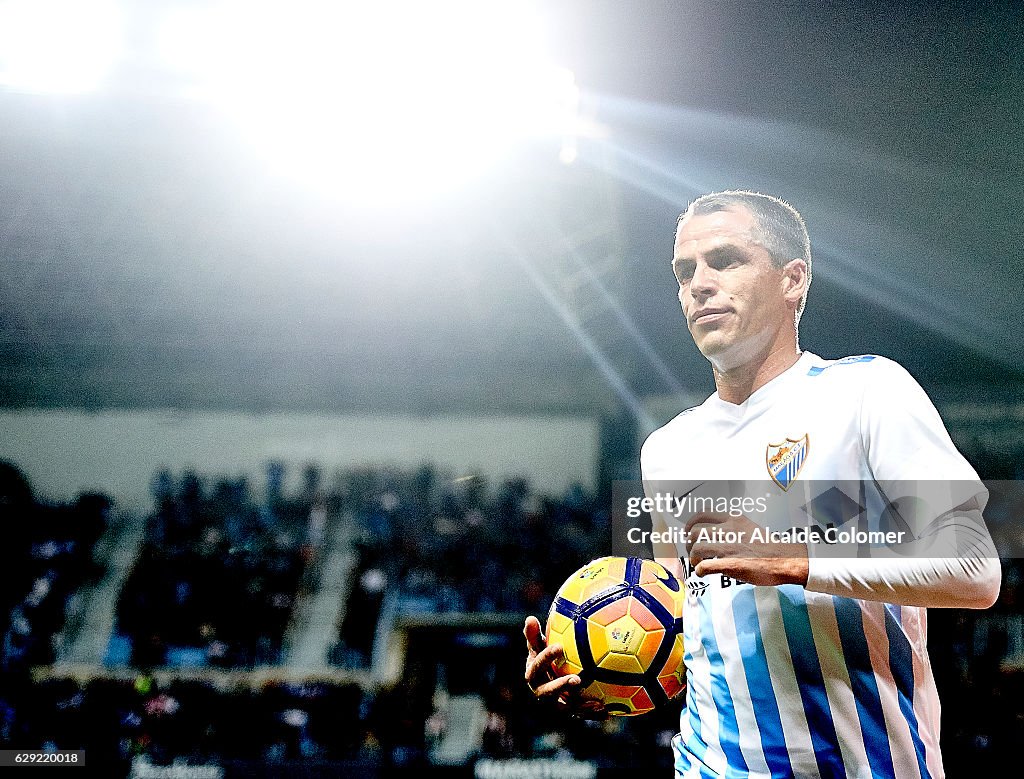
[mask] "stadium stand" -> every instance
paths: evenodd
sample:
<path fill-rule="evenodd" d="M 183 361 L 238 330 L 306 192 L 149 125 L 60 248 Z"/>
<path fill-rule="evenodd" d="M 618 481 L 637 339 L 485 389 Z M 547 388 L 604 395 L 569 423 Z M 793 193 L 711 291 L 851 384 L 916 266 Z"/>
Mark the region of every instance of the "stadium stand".
<path fill-rule="evenodd" d="M 25 477 L 12 465 L 0 462 L 0 504 L 5 535 L 1 597 L 3 640 L 2 668 L 7 671 L 26 666 L 51 663 L 64 640 L 63 630 L 71 599 L 85 583 L 96 578 L 99 573 L 92 559 L 94 546 L 106 527 L 111 509 L 111 499 L 99 494 L 83 494 L 71 505 L 49 505 L 36 501 Z"/>
<path fill-rule="evenodd" d="M 304 516 L 292 506 L 257 506 L 250 499 L 245 481 L 219 481 L 208 496 L 196 474 L 186 474 L 176 490 L 158 489 L 159 508 L 150 519 L 145 547 L 121 594 L 117 630 L 130 641 L 134 666 L 250 666 L 280 662 L 283 640 L 308 556 L 303 554 Z M 158 483 L 165 486 L 169 479 L 159 478 Z"/>
<path fill-rule="evenodd" d="M 175 761 L 214 768 L 216 776 L 456 775 L 475 763 L 479 776 L 506 760 L 567 761 L 602 775 L 615 769 L 671 771 L 669 740 L 678 727 L 674 708 L 629 721 L 569 722 L 535 705 L 522 683 L 521 621 L 526 612 L 543 615 L 565 571 L 605 551 L 609 531 L 606 505 L 578 488 L 558 498 L 535 495 L 523 480 L 491 485 L 482 477 L 456 478 L 433 469 L 361 468 L 340 473 L 327 489 L 311 471 L 296 495 L 284 496 L 278 484 L 257 501 L 244 480 L 160 473 L 154 481 L 155 511 L 145 520 L 145 539 L 120 594 L 112 642 L 130 641 L 131 651 L 120 665 L 56 663 L 54 647 L 72 638 L 62 616 L 77 593 L 105 577 L 91 556 L 112 512 L 109 499 L 87 494 L 64 506 L 39 503 L 16 467 L 1 469 L 5 521 L 14 541 L 5 548 L 3 680 L 0 684 L 0 748 L 85 748 L 93 766 L 112 766 L 110 775 L 145 777 Z M 1014 752 L 1024 729 L 1016 704 L 1024 690 L 1024 622 L 1020 608 L 1024 569 L 1019 559 L 1006 559 L 1000 602 L 990 611 L 931 611 L 932 660 L 944 702 L 944 752 L 951 777 L 982 766 L 991 773 Z M 1011 496 L 998 496 L 990 515 L 994 534 L 1012 531 L 1019 507 Z M 326 570 L 346 560 L 337 576 Z"/>

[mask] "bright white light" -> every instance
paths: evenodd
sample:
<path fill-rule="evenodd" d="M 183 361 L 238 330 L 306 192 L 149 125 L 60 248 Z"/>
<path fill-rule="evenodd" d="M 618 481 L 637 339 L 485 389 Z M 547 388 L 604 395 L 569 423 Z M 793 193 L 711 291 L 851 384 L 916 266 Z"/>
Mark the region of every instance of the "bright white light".
<path fill-rule="evenodd" d="M 122 43 L 122 24 L 120 11 L 116 0 L 0 0 L 0 83 L 21 91 L 73 93 L 88 91 L 98 86 L 120 54 Z"/>
<path fill-rule="evenodd" d="M 175 13 L 167 18 L 160 44 L 166 62 L 192 77 L 197 92 L 225 108 L 271 159 L 332 190 L 370 199 L 435 192 L 452 188 L 483 169 L 521 137 L 539 134 L 563 136 L 572 132 L 578 92 L 571 72 L 557 68 L 545 57 L 542 22 L 529 3 L 458 0 L 359 2 L 229 2 Z"/>

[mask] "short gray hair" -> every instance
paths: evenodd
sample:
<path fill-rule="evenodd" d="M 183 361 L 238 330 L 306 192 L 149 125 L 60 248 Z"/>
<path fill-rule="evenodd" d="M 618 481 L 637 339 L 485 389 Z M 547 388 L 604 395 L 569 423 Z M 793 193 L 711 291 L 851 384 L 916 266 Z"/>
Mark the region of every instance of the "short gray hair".
<path fill-rule="evenodd" d="M 679 218 L 676 228 L 691 216 L 701 216 L 737 207 L 745 208 L 755 219 L 757 233 L 755 238 L 769 253 L 774 264 L 780 268 L 793 259 L 803 259 L 807 269 L 807 285 L 796 314 L 797 324 L 804 310 L 811 280 L 811 253 L 809 236 L 804 220 L 795 208 L 780 198 L 748 190 L 728 190 L 705 194 L 693 200 Z"/>

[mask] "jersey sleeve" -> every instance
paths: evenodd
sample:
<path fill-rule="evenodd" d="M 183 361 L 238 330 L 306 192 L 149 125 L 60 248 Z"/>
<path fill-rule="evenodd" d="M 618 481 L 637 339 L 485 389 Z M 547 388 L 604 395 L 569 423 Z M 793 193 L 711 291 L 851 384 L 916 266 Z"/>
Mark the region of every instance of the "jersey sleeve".
<path fill-rule="evenodd" d="M 914 378 L 899 364 L 883 358 L 876 358 L 868 369 L 859 411 L 859 424 L 861 445 L 872 475 L 891 500 L 899 496 L 888 493 L 886 487 L 897 490 L 900 482 L 936 482 L 960 483 L 954 500 L 946 510 L 982 494 L 987 501 L 987 493 L 976 472 L 954 445 L 934 405 Z"/>
<path fill-rule="evenodd" d="M 836 595 L 910 605 L 986 608 L 997 598 L 1001 576 L 998 558 L 981 514 L 989 494 L 971 465 L 955 447 L 934 405 L 911 375 L 894 361 L 877 358 L 865 382 L 859 413 L 860 443 L 872 476 L 888 502 L 917 538 L 923 539 L 924 553 L 899 559 L 820 559 L 810 550 L 807 589 Z"/>

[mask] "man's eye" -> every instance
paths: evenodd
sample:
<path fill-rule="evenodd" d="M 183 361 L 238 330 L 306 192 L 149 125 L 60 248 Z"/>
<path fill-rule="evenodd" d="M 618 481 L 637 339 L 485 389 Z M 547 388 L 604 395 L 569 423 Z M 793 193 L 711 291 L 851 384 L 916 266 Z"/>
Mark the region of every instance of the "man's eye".
<path fill-rule="evenodd" d="M 691 264 L 675 264 L 673 267 L 677 281 L 681 284 L 688 281 L 692 278 L 694 271 L 694 266 Z"/>
<path fill-rule="evenodd" d="M 715 270 L 722 270 L 744 264 L 747 260 L 746 255 L 736 251 L 724 251 L 713 253 L 708 259 L 708 263 L 709 267 Z"/>

